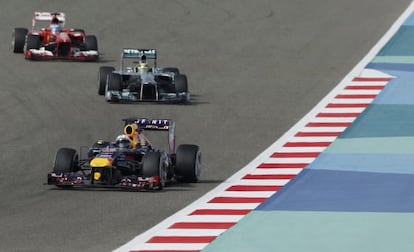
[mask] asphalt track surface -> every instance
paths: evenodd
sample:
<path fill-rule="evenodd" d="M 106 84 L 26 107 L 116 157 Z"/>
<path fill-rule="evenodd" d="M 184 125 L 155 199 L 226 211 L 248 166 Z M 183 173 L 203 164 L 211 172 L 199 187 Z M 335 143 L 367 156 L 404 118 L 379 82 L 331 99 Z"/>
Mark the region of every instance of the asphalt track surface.
<path fill-rule="evenodd" d="M 331 1 L 316 0 L 260 1 L 160 1 L 156 0 L 138 1 L 10 1 L 0 0 L 0 21 L 1 42 L 0 139 L 0 251 L 108 251 L 118 247 L 187 205 L 223 181 L 250 161 L 283 134 L 313 107 L 350 71 L 388 29 L 409 4 L 409 0 L 381 1 L 370 0 L 356 1 L 343 0 Z M 177 143 L 193 143 L 202 146 L 204 171 L 200 183 L 171 185 L 165 191 L 154 193 L 137 193 L 102 190 L 64 191 L 43 185 L 51 168 L 56 150 L 63 146 L 77 148 L 82 145 L 89 145 L 98 139 L 114 139 L 122 130 L 121 119 L 130 116 L 174 119 L 177 123 Z M 97 93 L 97 72 L 100 65 L 118 66 L 121 47 L 157 48 L 159 52 L 159 66 L 178 66 L 188 77 L 193 99 L 192 105 L 126 104 L 108 104 Z M 97 36 L 102 59 L 97 63 L 51 62 L 26 62 L 22 55 L 12 53 L 10 47 L 11 32 L 16 27 L 30 27 L 32 11 L 62 11 L 67 13 L 67 27 L 82 28 Z"/>

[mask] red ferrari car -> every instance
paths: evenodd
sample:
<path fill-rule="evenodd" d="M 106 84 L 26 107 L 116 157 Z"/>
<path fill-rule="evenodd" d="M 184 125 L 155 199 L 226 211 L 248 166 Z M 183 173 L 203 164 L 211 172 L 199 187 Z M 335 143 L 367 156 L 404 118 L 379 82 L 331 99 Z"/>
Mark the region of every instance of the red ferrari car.
<path fill-rule="evenodd" d="M 32 28 L 30 31 L 25 28 L 15 28 L 12 37 L 12 47 L 14 53 L 24 53 L 26 59 L 32 60 L 55 59 L 81 60 L 88 61 L 96 61 L 99 56 L 96 36 L 92 35 L 86 35 L 83 29 L 70 29 L 64 28 L 66 17 L 65 13 L 59 12 L 52 13 L 48 12 L 34 12 L 32 20 Z"/>

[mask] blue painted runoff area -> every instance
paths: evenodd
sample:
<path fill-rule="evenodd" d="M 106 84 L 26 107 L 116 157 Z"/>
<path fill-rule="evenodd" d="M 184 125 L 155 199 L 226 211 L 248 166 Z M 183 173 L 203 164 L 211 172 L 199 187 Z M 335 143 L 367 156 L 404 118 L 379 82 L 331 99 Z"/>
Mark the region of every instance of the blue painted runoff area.
<path fill-rule="evenodd" d="M 402 63 L 394 64 L 396 63 L 369 63 L 367 66 L 367 68 L 375 69 L 380 70 L 386 71 L 389 70 L 411 71 L 414 71 L 414 64 Z"/>
<path fill-rule="evenodd" d="M 413 96 L 414 92 L 414 68 L 412 72 L 391 71 L 381 70 L 387 73 L 396 77 L 389 82 L 381 93 L 377 97 L 372 104 L 385 104 L 394 105 L 392 104 L 401 105 L 414 105 L 414 100 Z M 402 110 L 407 110 L 412 109 L 412 107 L 407 107 Z"/>
<path fill-rule="evenodd" d="M 407 56 L 414 55 L 414 47 L 412 46 L 414 43 L 414 26 L 409 26 L 403 25 L 390 40 L 380 51 L 377 56 L 387 56 L 391 55 L 396 56 L 402 55 Z"/>
<path fill-rule="evenodd" d="M 255 210 L 264 211 L 284 210 L 295 211 L 335 211 L 358 212 L 414 212 L 414 174 L 396 174 L 364 172 L 336 171 L 329 170 L 305 169 L 298 177 L 288 183 L 280 192 L 275 194 L 265 202 L 258 206 Z"/>
<path fill-rule="evenodd" d="M 351 126 L 350 126 L 341 134 L 339 138 L 348 138 L 371 137 L 391 137 L 414 136 L 414 105 L 390 105 L 372 104 L 364 111 L 362 116 L 358 117 Z"/>

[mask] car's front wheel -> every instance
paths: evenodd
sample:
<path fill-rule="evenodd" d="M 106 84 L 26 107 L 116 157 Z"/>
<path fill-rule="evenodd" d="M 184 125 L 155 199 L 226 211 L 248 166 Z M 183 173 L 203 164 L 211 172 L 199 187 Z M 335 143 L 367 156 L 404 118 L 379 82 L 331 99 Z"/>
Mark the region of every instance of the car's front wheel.
<path fill-rule="evenodd" d="M 144 155 L 142 162 L 143 162 L 142 167 L 142 176 L 145 177 L 158 177 L 159 181 L 159 188 L 157 189 L 161 190 L 165 187 L 166 179 L 166 170 L 161 159 L 161 153 L 157 152 L 149 152 Z"/>
<path fill-rule="evenodd" d="M 92 50 L 97 51 L 98 49 L 98 44 L 96 36 L 92 35 L 87 35 L 84 40 L 85 44 L 85 49 L 88 50 Z"/>
<path fill-rule="evenodd" d="M 116 73 L 112 73 L 108 75 L 106 84 L 105 89 L 105 97 L 106 101 L 110 102 L 114 102 L 118 100 L 113 99 L 113 97 L 111 93 L 111 91 L 121 91 L 122 83 L 122 77 L 120 74 Z"/>
<path fill-rule="evenodd" d="M 98 79 L 98 94 L 100 95 L 104 95 L 105 93 L 105 88 L 108 76 L 108 75 L 112 73 L 115 69 L 114 67 L 107 66 L 103 66 L 99 68 Z"/>
<path fill-rule="evenodd" d="M 41 45 L 41 40 L 39 36 L 38 35 L 28 34 L 26 38 L 26 46 L 25 50 L 35 49 L 39 49 Z"/>
<path fill-rule="evenodd" d="M 53 172 L 58 173 L 64 173 L 75 172 L 79 170 L 79 164 L 77 151 L 71 148 L 60 148 L 57 153 L 55 159 L 53 170 Z"/>
<path fill-rule="evenodd" d="M 187 76 L 185 75 L 179 74 L 174 76 L 174 81 L 175 89 L 176 93 L 187 92 L 188 92 Z"/>

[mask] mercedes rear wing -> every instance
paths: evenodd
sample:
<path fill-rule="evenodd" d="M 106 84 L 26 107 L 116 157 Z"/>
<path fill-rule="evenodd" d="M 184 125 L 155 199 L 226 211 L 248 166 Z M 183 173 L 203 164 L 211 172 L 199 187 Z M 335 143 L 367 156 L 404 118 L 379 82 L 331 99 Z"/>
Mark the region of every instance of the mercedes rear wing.
<path fill-rule="evenodd" d="M 157 54 L 156 49 L 145 49 L 127 48 L 123 48 L 122 53 L 122 58 L 134 58 L 141 59 L 141 57 L 145 55 L 146 58 L 149 59 L 155 59 L 157 58 Z"/>
<path fill-rule="evenodd" d="M 140 60 L 143 59 L 143 55 L 147 61 L 149 59 L 154 61 L 154 68 L 158 67 L 157 66 L 157 53 L 156 49 L 147 49 L 127 48 L 123 48 L 121 54 L 121 70 L 124 69 L 124 59 L 136 59 Z"/>

